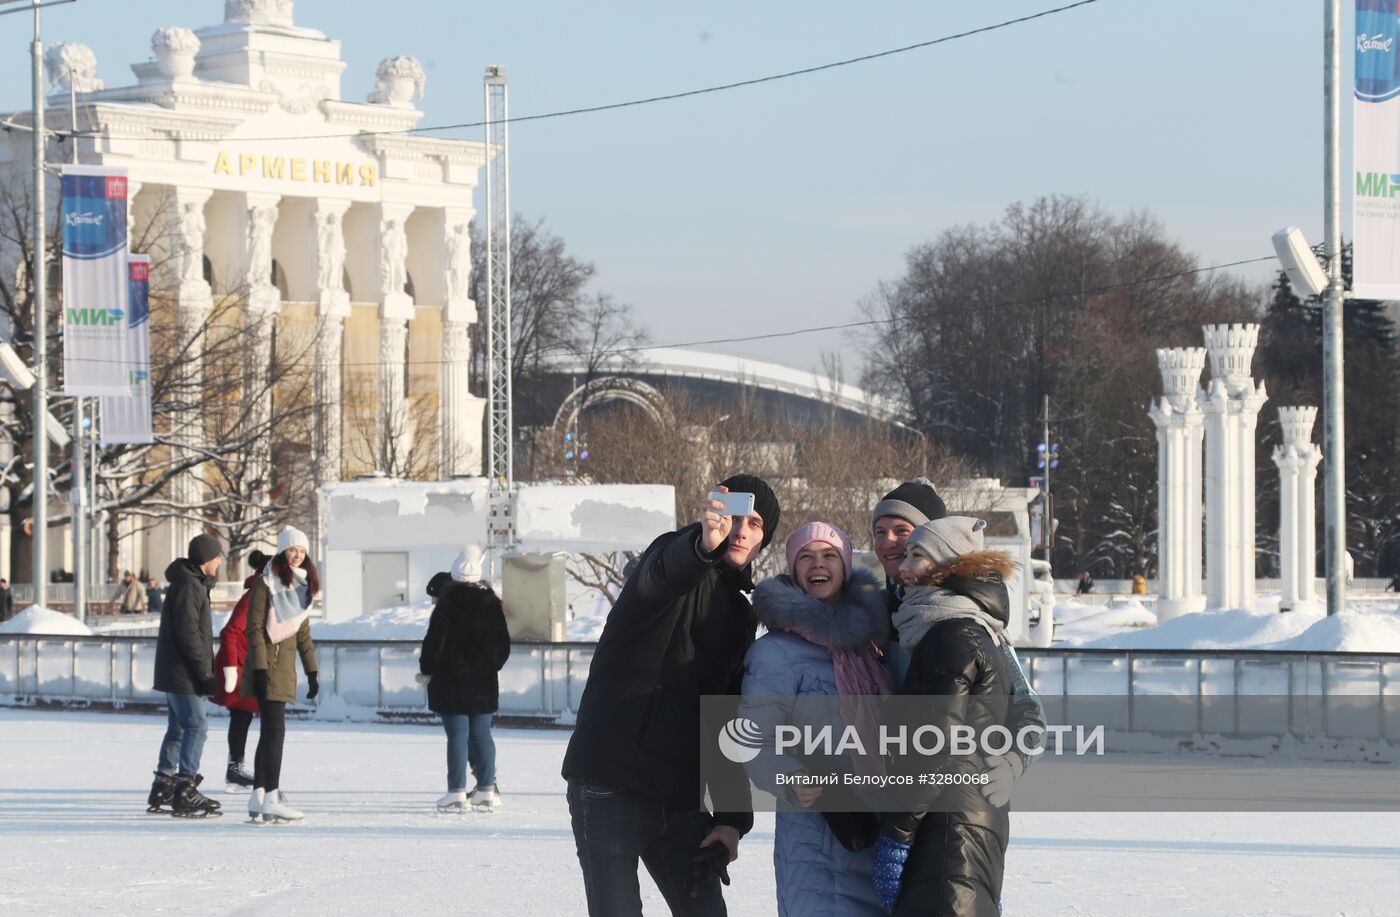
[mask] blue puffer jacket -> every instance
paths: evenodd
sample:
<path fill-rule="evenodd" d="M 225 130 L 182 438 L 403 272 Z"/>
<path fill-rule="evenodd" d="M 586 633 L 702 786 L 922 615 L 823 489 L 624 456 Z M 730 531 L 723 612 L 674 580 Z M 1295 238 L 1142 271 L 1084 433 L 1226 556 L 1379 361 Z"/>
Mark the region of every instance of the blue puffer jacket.
<path fill-rule="evenodd" d="M 795 628 L 821 636 L 825 643 L 856 647 L 872 640 L 882 646 L 889 632 L 882 588 L 867 571 L 856 569 L 837 603 L 825 603 L 807 596 L 785 575 L 761 582 L 753 594 L 753 609 L 770 631 L 754 643 L 746 656 L 740 716 L 753 720 L 770 737 L 778 725 L 793 722 L 793 699 L 801 695 L 837 695 L 834 671 L 829 650 L 785 630 Z M 876 897 L 872 880 L 873 847 L 852 853 L 837 840 L 820 812 L 803 810 L 791 801 L 792 812 L 782 804 L 776 818 L 774 856 L 779 914 L 783 917 L 869 917 L 885 914 Z M 774 773 L 799 771 L 797 761 L 763 755 L 749 767 L 756 786 L 783 799 L 792 800 L 790 787 L 777 787 Z"/>

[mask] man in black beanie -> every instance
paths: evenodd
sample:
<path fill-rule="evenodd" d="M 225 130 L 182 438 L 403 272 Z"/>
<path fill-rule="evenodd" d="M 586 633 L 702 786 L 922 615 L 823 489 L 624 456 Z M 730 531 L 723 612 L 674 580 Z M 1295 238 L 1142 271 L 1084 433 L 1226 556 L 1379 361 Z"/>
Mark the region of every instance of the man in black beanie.
<path fill-rule="evenodd" d="M 189 543 L 187 557 L 174 560 L 164 573 L 169 586 L 162 610 L 155 662 L 154 689 L 165 693 L 168 707 L 168 724 L 148 801 L 148 812 L 162 812 L 167 805 L 174 816 L 197 817 L 219 814 L 220 804 L 200 793 L 197 788 L 202 778 L 198 772 L 207 731 L 204 697 L 213 695 L 219 687 L 215 674 L 210 595 L 223 555 L 223 547 L 214 535 L 200 534 Z"/>
<path fill-rule="evenodd" d="M 753 826 L 752 812 L 707 812 L 701 796 L 699 730 L 700 696 L 740 693 L 744 657 L 755 636 L 757 622 L 745 593 L 752 592 L 751 563 L 774 538 L 781 514 L 778 499 L 766 482 L 752 475 L 734 475 L 714 489 L 754 495 L 754 514 L 740 518 L 723 515 L 724 504 L 705 498 L 699 502 L 697 522 L 657 538 L 641 556 L 610 613 L 596 649 L 563 766 L 574 833 L 590 915 L 594 917 L 633 917 L 642 914 L 637 872 L 639 858 L 647 868 L 674 915 L 725 915 L 720 879 L 728 883 L 727 864 L 736 858 L 740 838 Z M 747 789 L 747 778 L 738 764 L 732 774 L 706 775 Z"/>

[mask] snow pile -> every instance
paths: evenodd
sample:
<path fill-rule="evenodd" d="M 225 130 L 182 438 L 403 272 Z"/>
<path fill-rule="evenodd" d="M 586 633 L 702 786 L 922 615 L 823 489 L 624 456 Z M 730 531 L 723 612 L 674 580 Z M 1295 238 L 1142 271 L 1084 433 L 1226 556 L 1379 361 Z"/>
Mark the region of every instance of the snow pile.
<path fill-rule="evenodd" d="M 418 603 L 379 609 L 346 621 L 331 623 L 323 621 L 313 621 L 312 628 L 313 639 L 323 640 L 420 640 L 425 636 L 433 607 L 428 600 Z"/>
<path fill-rule="evenodd" d="M 11 634 L 33 634 L 75 636 L 92 636 L 94 631 L 69 614 L 56 612 L 39 606 L 31 605 L 9 620 L 0 624 L 0 633 Z"/>
<path fill-rule="evenodd" d="M 1350 609 L 1335 616 L 1321 618 L 1298 635 L 1264 648 L 1276 650 L 1301 651 L 1330 651 L 1384 653 L 1400 653 L 1400 615 L 1367 613 Z"/>
<path fill-rule="evenodd" d="M 1158 624 L 1156 615 L 1135 598 L 1127 599 L 1116 599 L 1105 605 L 1070 603 L 1055 606 L 1054 613 L 1056 642 L 1064 645 L 1078 646 L 1105 636 L 1138 629 L 1151 628 Z"/>
<path fill-rule="evenodd" d="M 597 642 L 601 635 L 606 619 L 606 615 L 590 615 L 577 615 L 568 621 L 566 625 L 565 639 L 569 642 Z"/>

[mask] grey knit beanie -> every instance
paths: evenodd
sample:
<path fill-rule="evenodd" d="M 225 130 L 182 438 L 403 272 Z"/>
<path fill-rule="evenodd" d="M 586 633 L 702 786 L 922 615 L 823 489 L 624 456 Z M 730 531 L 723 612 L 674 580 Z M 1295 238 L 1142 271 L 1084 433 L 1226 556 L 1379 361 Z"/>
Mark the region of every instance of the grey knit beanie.
<path fill-rule="evenodd" d="M 985 520 L 963 516 L 947 516 L 918 525 L 910 535 L 906 543 L 906 549 L 916 547 L 937 565 L 945 565 L 960 556 L 984 550 L 984 538 L 983 531 L 986 527 Z"/>

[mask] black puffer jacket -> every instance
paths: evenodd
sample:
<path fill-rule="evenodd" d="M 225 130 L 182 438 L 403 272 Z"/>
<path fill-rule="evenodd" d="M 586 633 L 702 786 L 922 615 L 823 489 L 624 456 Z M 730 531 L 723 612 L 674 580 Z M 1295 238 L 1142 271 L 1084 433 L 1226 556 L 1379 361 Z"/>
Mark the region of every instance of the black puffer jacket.
<path fill-rule="evenodd" d="M 699 764 L 700 695 L 740 694 L 744 658 L 755 637 L 757 621 L 745 593 L 754 589 L 748 570 L 738 571 L 720 562 L 725 545 L 711 555 L 699 553 L 699 523 L 656 538 L 641 558 L 609 615 L 596 649 L 563 766 L 563 777 L 624 789 L 686 810 L 701 807 Z M 746 833 L 753 825 L 752 812 L 715 813 L 716 821 Z M 747 790 L 748 782 L 741 765 L 719 776 L 731 786 Z"/>
<path fill-rule="evenodd" d="M 204 576 L 199 567 L 182 557 L 171 563 L 164 574 L 170 584 L 161 615 L 154 670 L 154 691 L 182 694 L 202 694 L 206 683 L 213 678 L 214 653 L 211 614 L 210 592 L 216 582 L 215 578 Z"/>
<path fill-rule="evenodd" d="M 480 715 L 497 712 L 499 704 L 499 672 L 510 656 L 510 639 L 501 601 L 489 586 L 467 583 L 453 583 L 441 597 L 431 616 L 420 654 L 420 672 L 432 676 L 427 690 L 430 709 L 440 714 Z"/>
<path fill-rule="evenodd" d="M 893 839 L 913 845 L 903 875 L 903 890 L 892 913 L 896 915 L 944 915 L 997 917 L 1010 824 L 1007 809 L 991 809 L 977 786 L 964 784 L 932 790 L 920 811 L 886 814 L 881 830 Z M 911 665 L 900 694 L 948 697 L 976 697 L 977 704 L 937 704 L 939 724 L 945 729 L 964 722 L 978 733 L 993 725 L 1007 725 L 1012 677 L 1007 656 L 981 624 L 971 618 L 957 617 L 934 622 L 911 653 Z M 937 586 L 946 592 L 972 600 L 984 613 L 1005 625 L 1010 616 L 1004 577 L 1011 570 L 1005 555 L 995 551 L 961 556 L 939 572 Z M 986 764 L 978 759 L 969 765 L 979 772 Z"/>

